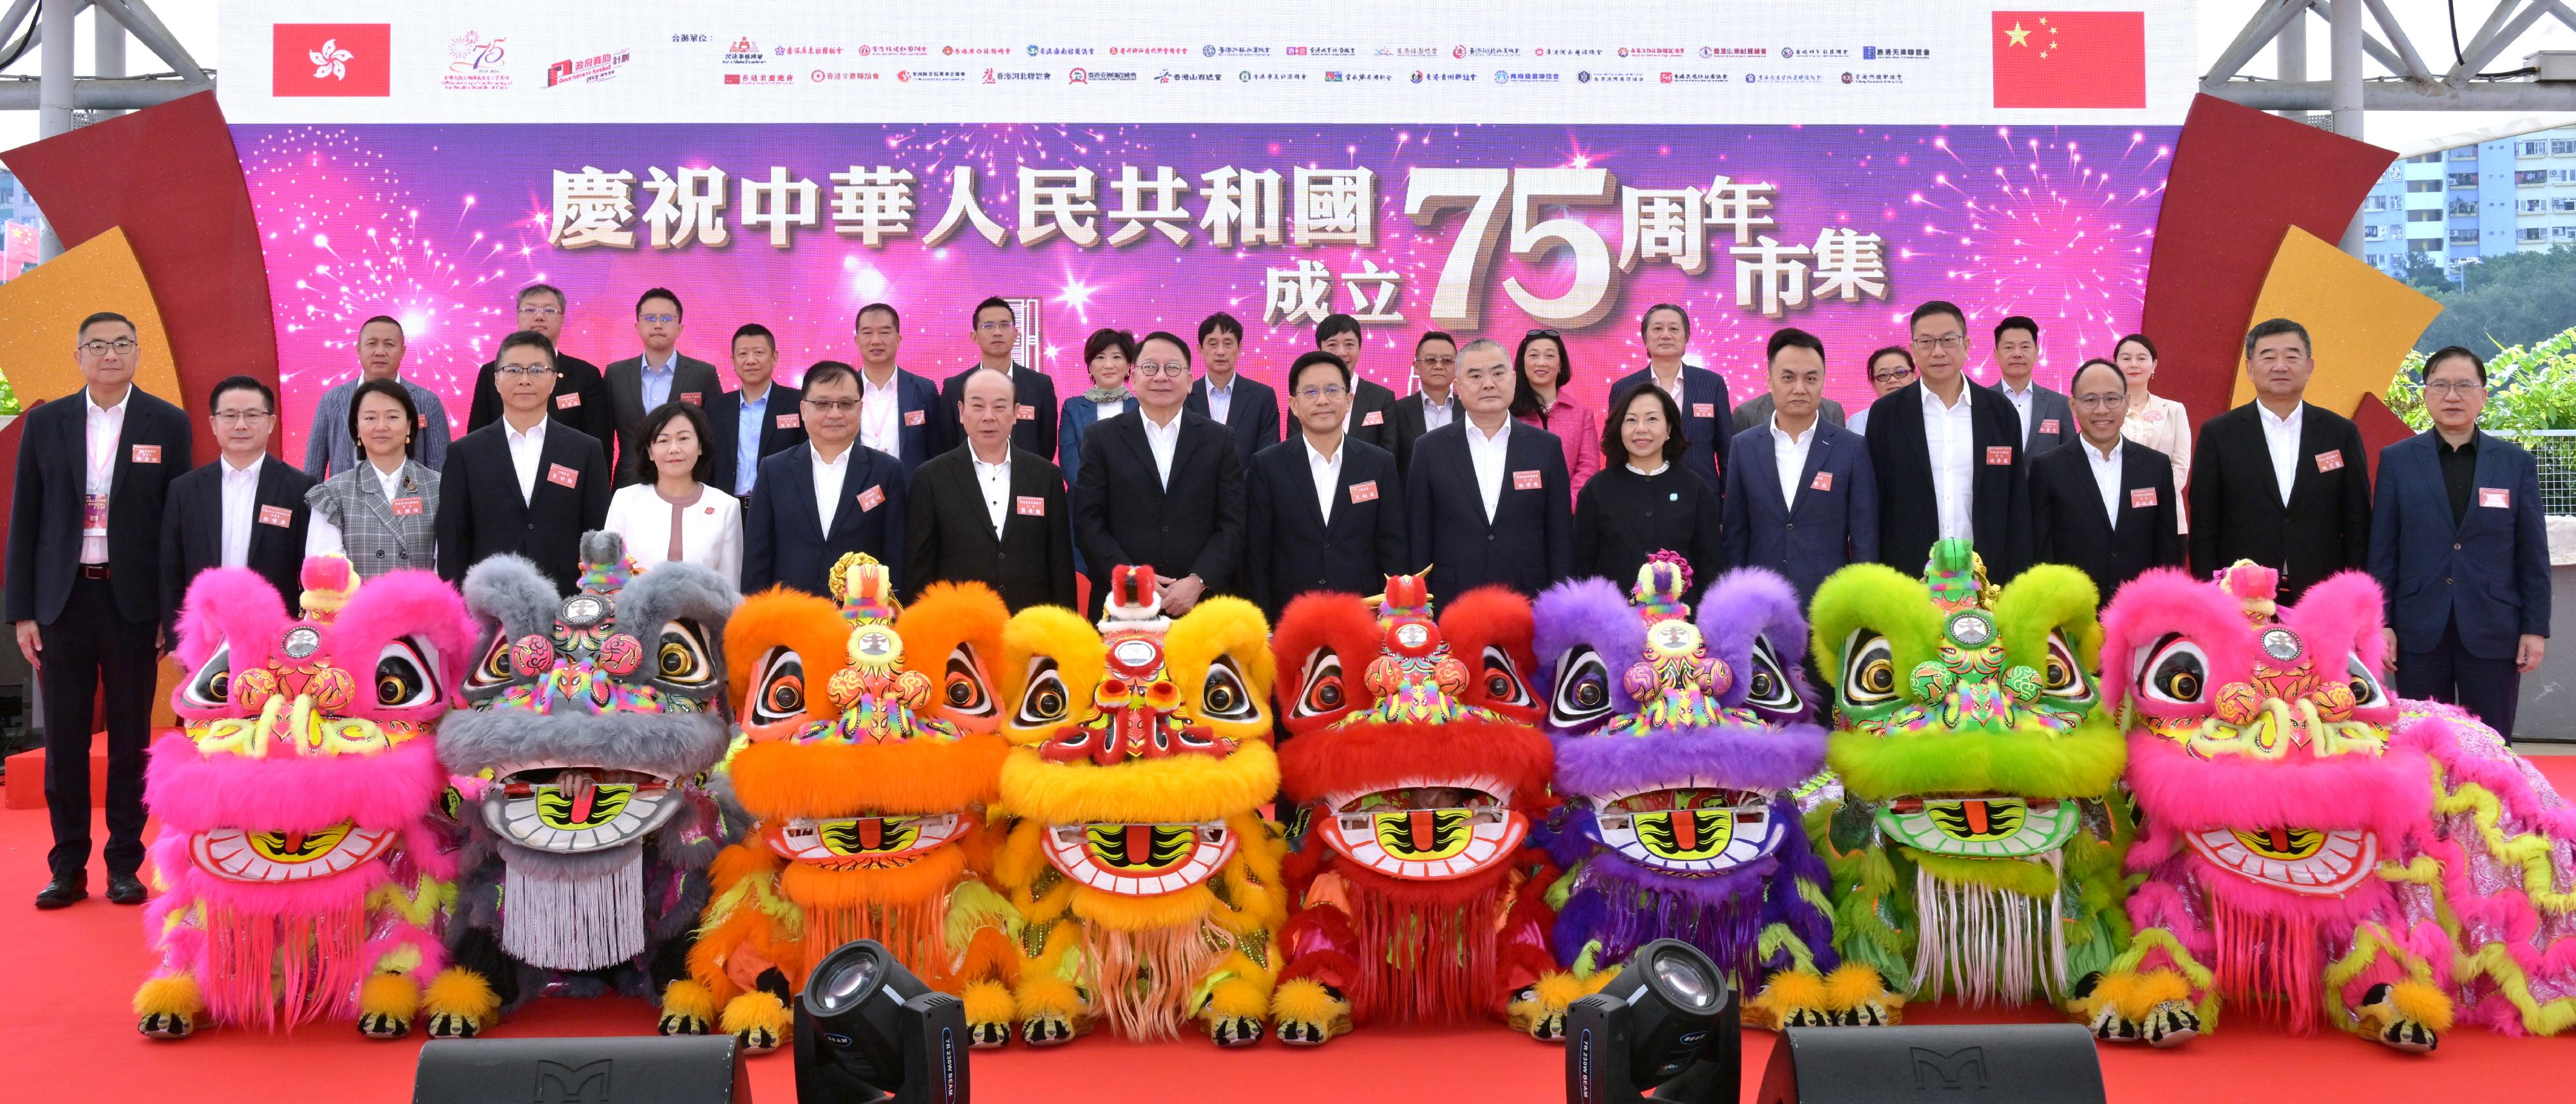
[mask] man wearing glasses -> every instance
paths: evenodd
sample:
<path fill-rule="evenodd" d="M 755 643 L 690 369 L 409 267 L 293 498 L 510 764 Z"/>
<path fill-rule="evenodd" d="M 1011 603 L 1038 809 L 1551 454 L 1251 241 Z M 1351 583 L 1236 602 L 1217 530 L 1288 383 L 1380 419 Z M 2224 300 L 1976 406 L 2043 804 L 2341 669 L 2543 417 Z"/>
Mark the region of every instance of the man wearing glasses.
<path fill-rule="evenodd" d="M 357 343 L 360 371 L 358 377 L 329 388 L 321 395 L 308 426 L 321 431 L 308 432 L 303 472 L 315 483 L 358 463 L 357 445 L 348 435 L 319 429 L 346 424 L 352 396 L 360 382 L 378 379 L 397 379 L 410 395 L 419 420 L 414 428 L 421 445 L 416 459 L 431 469 L 441 468 L 452 433 L 441 399 L 433 392 L 399 376 L 407 348 L 406 334 L 399 320 L 379 314 L 363 322 Z M 264 429 L 260 448 L 267 446 Z M 281 593 L 300 593 L 291 587 Z"/>
<path fill-rule="evenodd" d="M 175 640 L 175 615 L 187 588 L 199 572 L 210 567 L 250 567 L 266 578 L 281 596 L 301 595 L 300 575 L 310 514 L 305 495 L 317 480 L 267 453 L 276 420 L 274 391 L 253 377 L 236 375 L 216 383 L 210 401 L 210 419 L 220 454 L 217 461 L 192 470 L 172 482 L 161 535 L 162 602 L 170 617 L 164 624 L 165 635 Z M 336 426 L 347 422 L 345 403 L 336 421 L 316 421 L 316 426 Z"/>
<path fill-rule="evenodd" d="M 1455 422 L 1464 411 L 1453 389 L 1457 359 L 1457 340 L 1452 334 L 1433 329 L 1418 336 L 1412 365 L 1416 391 L 1397 401 L 1389 416 L 1394 425 L 1394 455 L 1399 472 L 1408 469 L 1412 449 L 1424 434 Z"/>
<path fill-rule="evenodd" d="M 2008 580 L 2028 563 L 2026 467 L 2019 424 L 2012 408 L 2000 395 L 1969 382 L 1963 371 L 1969 347 L 1964 311 L 1952 303 L 1934 300 L 1920 305 L 1909 318 L 1910 344 L 1920 382 L 1880 397 L 1870 409 L 1866 435 L 1879 494 L 1879 560 L 1910 575 L 1920 572 L 1936 539 L 1971 539 L 1993 580 Z"/>
<path fill-rule="evenodd" d="M 557 394 L 552 341 L 536 331 L 517 331 L 503 338 L 494 363 L 501 418 L 457 440 L 449 449 L 438 486 L 436 566 L 441 577 L 458 584 L 473 566 L 489 556 L 507 553 L 525 556 L 564 593 L 578 589 L 580 537 L 604 525 L 611 494 L 607 460 L 602 443 L 550 416 L 550 396 Z"/>
<path fill-rule="evenodd" d="M 2368 564 L 2386 596 L 2387 644 L 2396 661 L 2395 690 L 2402 697 L 2456 703 L 2502 734 L 2512 735 L 2521 677 L 2543 662 L 2551 615 L 2550 563 L 2535 460 L 2524 448 L 2478 431 L 2487 385 L 2484 361 L 2463 347 L 2437 350 L 2425 363 L 2423 397 L 2433 428 L 2381 450 Z"/>
<path fill-rule="evenodd" d="M 1096 423 L 1083 437 L 1074 496 L 1074 538 L 1092 578 L 1091 612 L 1097 615 L 1113 568 L 1122 565 L 1151 565 L 1162 590 L 1162 611 L 1174 617 L 1188 612 L 1206 593 L 1233 593 L 1242 552 L 1247 504 L 1243 468 L 1228 428 L 1184 407 L 1191 383 L 1190 350 L 1181 337 L 1157 330 L 1140 340 L 1131 381 L 1138 409 Z"/>
<path fill-rule="evenodd" d="M 1076 607 L 1077 597 L 1065 484 L 1057 465 L 1010 442 L 1017 396 L 1011 381 L 999 373 L 979 370 L 970 374 L 963 388 L 962 424 L 967 444 L 926 460 L 914 470 L 906 529 L 906 597 L 915 597 L 933 582 L 981 582 L 993 588 L 1012 612 L 1038 605 Z"/>
<path fill-rule="evenodd" d="M 1013 383 L 1015 399 L 1011 437 L 1014 446 L 1048 459 L 1056 459 L 1059 409 L 1052 380 L 1047 375 L 1014 363 L 1012 353 L 1022 335 L 1014 308 L 1000 296 L 992 296 L 980 302 L 972 313 L 971 333 L 980 357 L 977 367 L 1001 373 Z M 964 384 L 976 368 L 949 377 L 941 387 L 937 451 L 947 451 L 964 440 L 961 418 Z"/>
<path fill-rule="evenodd" d="M 2279 603 L 2293 605 L 2309 586 L 2338 571 L 2366 567 L 2369 552 L 2371 495 L 2361 435 L 2352 421 L 2302 400 L 2313 366 L 2308 332 L 2294 320 L 2275 318 L 2254 325 L 2245 339 L 2246 370 L 2256 399 L 2204 423 L 2189 477 L 2190 548 L 2193 570 L 2205 578 L 2241 559 L 2279 570 Z"/>
<path fill-rule="evenodd" d="M 618 487 L 638 481 L 638 471 L 646 466 L 646 447 L 635 435 L 646 415 L 670 401 L 684 402 L 704 408 L 709 399 L 722 391 L 714 365 L 678 353 L 675 345 L 683 330 L 683 308 L 675 292 L 656 286 L 640 295 L 635 312 L 635 329 L 644 354 L 612 363 L 605 369 L 605 383 L 615 418 L 614 451 L 610 460 Z"/>
<path fill-rule="evenodd" d="M 545 405 L 552 419 L 571 426 L 609 448 L 615 423 L 599 368 L 586 360 L 561 351 L 558 346 L 553 362 L 555 383 Z M 515 297 L 516 329 L 534 332 L 559 345 L 569 307 L 560 289 L 540 282 L 521 289 Z M 468 433 L 500 420 L 502 407 L 493 361 L 479 367 L 466 428 Z"/>
<path fill-rule="evenodd" d="M 2085 360 L 2070 381 L 2070 407 L 2079 437 L 2031 457 L 2029 474 L 2034 562 L 2066 564 L 2084 570 L 2105 602 L 2124 583 L 2153 567 L 2183 567 L 2185 558 L 2170 457 L 2160 451 L 2123 438 L 2129 395 L 2127 377 L 2108 359 Z"/>
<path fill-rule="evenodd" d="M 800 406 L 806 443 L 760 460 L 757 491 L 746 508 L 742 592 L 756 593 L 774 584 L 828 598 L 831 566 L 845 553 L 866 553 L 885 565 L 898 591 L 904 593 L 908 478 L 900 460 L 859 443 L 863 390 L 856 369 L 843 361 L 820 361 L 805 371 Z"/>
<path fill-rule="evenodd" d="M 1343 422 L 1351 401 L 1351 372 L 1337 356 L 1318 350 L 1301 355 L 1289 372 L 1290 405 L 1301 431 L 1290 440 L 1267 447 L 1254 456 L 1245 479 L 1248 487 L 1246 590 L 1274 621 L 1290 600 L 1307 591 L 1377 593 L 1387 576 L 1407 572 L 1407 535 L 1401 471 L 1391 452 L 1345 435 Z"/>
<path fill-rule="evenodd" d="M 137 330 L 122 314 L 101 312 L 85 318 L 75 332 L 75 360 L 86 386 L 77 394 L 41 404 L 24 415 L 5 568 L 6 616 L 15 626 L 19 648 L 40 682 L 46 743 L 45 790 L 55 843 L 48 856 L 52 880 L 36 898 L 39 909 L 63 908 L 85 898 L 90 842 L 89 778 L 93 704 L 103 684 L 107 741 L 107 897 L 117 904 L 141 904 L 147 894 L 136 874 L 144 855 L 143 777 L 163 625 L 168 621 L 160 562 L 162 524 L 171 483 L 192 467 L 191 434 L 184 412 L 132 384 L 141 355 Z"/>

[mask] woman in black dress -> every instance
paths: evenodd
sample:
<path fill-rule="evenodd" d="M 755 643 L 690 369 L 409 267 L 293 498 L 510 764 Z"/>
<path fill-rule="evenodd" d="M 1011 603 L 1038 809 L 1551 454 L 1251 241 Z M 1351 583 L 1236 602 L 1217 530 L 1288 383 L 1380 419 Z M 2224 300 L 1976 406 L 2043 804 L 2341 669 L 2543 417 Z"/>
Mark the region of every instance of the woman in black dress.
<path fill-rule="evenodd" d="M 1685 556 L 1693 569 L 1693 587 L 1684 599 L 1694 601 L 1705 584 L 1724 569 L 1720 542 L 1721 502 L 1707 481 L 1676 466 L 1688 443 L 1674 432 L 1681 423 L 1680 409 L 1669 394 L 1646 379 L 1614 398 L 1601 441 L 1604 456 L 1625 460 L 1607 464 L 1581 488 L 1575 508 L 1574 542 L 1578 572 L 1605 578 L 1624 588 L 1632 585 L 1647 556 L 1667 549 Z"/>

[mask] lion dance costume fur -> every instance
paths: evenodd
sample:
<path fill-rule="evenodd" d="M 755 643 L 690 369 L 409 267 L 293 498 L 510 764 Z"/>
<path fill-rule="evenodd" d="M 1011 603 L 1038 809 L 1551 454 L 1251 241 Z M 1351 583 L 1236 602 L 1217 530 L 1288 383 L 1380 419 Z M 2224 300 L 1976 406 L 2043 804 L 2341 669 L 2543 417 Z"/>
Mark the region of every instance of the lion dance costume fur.
<path fill-rule="evenodd" d="M 1283 1041 L 1315 1045 L 1375 1019 L 1446 1023 L 1501 1014 L 1516 1028 L 1546 1039 L 1562 1038 L 1564 1009 L 1585 987 L 1557 969 L 1547 937 L 1555 919 L 1542 898 L 1560 872 L 1527 840 L 1533 819 L 1543 819 L 1553 751 L 1535 725 L 1541 710 L 1523 673 L 1534 670 L 1531 603 L 1505 588 L 1478 588 L 1458 597 L 1435 622 L 1422 576 L 1393 576 L 1375 602 L 1347 594 L 1309 593 L 1286 608 L 1273 648 L 1292 676 L 1279 695 L 1292 739 L 1282 752 L 1283 799 L 1311 829 L 1285 866 L 1295 911 L 1280 941 L 1286 960 L 1272 1009 Z"/>
<path fill-rule="evenodd" d="M 133 999 L 142 1033 L 159 1038 L 185 1038 L 201 1021 L 274 1028 L 322 1019 L 353 1020 L 371 1038 L 405 1036 L 420 1003 L 421 984 L 446 958 L 437 933 L 454 873 L 451 836 L 438 810 L 445 783 L 432 734 L 454 699 L 473 631 L 456 593 L 429 572 L 395 571 L 364 584 L 340 557 L 316 557 L 302 567 L 304 619 L 292 619 L 274 588 L 246 568 L 216 568 L 199 575 L 187 592 L 177 652 L 189 673 L 172 698 L 183 730 L 162 737 L 151 753 L 145 796 L 163 827 L 148 856 L 159 893 L 144 915 L 161 964 Z"/>
<path fill-rule="evenodd" d="M 462 689 L 470 708 L 449 715 L 441 730 L 440 756 L 468 787 L 460 894 L 448 937 L 451 965 L 425 994 L 433 1037 L 472 1036 L 539 995 L 661 997 L 660 1029 L 667 1034 L 702 1034 L 717 1014 L 711 994 L 686 974 L 688 938 L 709 896 L 706 866 L 723 844 L 724 821 L 700 780 L 727 748 L 721 632 L 738 597 L 729 581 L 694 563 L 666 563 L 638 573 L 614 533 L 590 533 L 582 539 L 583 573 L 577 593 L 560 597 L 549 579 L 523 558 L 499 555 L 473 567 L 464 581 L 465 602 L 489 635 Z"/>
<path fill-rule="evenodd" d="M 1974 1004 L 2041 999 L 2064 1006 L 2076 996 L 2076 982 L 2108 966 L 2129 941 L 2120 864 L 2130 836 L 2130 816 L 2116 787 L 2124 761 L 2122 737 L 2104 715 L 2089 663 L 2101 644 L 2094 586 L 2080 571 L 2059 565 L 2036 565 L 2005 586 L 1990 586 L 1966 540 L 1937 541 L 1921 581 L 1876 564 L 1846 567 L 1823 582 L 1812 601 L 1813 649 L 1835 687 L 1838 730 L 1829 737 L 1828 762 L 1845 791 L 1809 815 L 1808 830 L 1834 874 L 1842 957 L 1906 980 L 1916 999 L 1951 994 Z"/>
<path fill-rule="evenodd" d="M 1808 632 L 1793 588 L 1775 573 L 1747 568 L 1718 577 L 1701 598 L 1697 620 L 1681 597 L 1691 588 L 1691 568 L 1677 555 L 1660 552 L 1642 567 L 1628 595 L 1597 577 L 1561 583 L 1536 601 L 1537 645 L 1555 756 L 1554 788 L 1567 805 L 1555 828 L 1551 854 L 1568 870 L 1558 887 L 1555 951 L 1579 976 L 1625 960 L 1638 946 L 1664 936 L 1688 940 L 1728 970 L 1755 1021 L 1772 1026 L 1892 1024 L 1902 1008 L 1875 971 L 1857 963 L 1838 968 L 1827 870 L 1808 845 L 1794 791 L 1823 768 L 1826 740 L 1800 667 Z"/>
<path fill-rule="evenodd" d="M 1131 1040 L 1174 1037 L 1191 1023 L 1222 1047 L 1259 1040 L 1275 969 L 1271 940 L 1284 918 L 1279 835 L 1258 811 L 1277 791 L 1279 776 L 1266 700 L 1274 678 L 1266 622 L 1256 607 L 1237 598 L 1208 598 L 1177 619 L 1160 616 L 1151 568 L 1116 566 L 1097 631 L 1069 609 L 1036 606 L 1013 615 L 1004 634 L 1005 734 L 1014 745 L 999 776 L 1002 803 L 1017 820 L 995 867 L 1021 917 L 1016 991 L 1006 1004 L 998 985 L 969 985 L 967 1015 L 978 1040 L 993 1040 L 993 1026 L 1014 1015 L 1030 1045 L 1061 1044 L 1099 1020 Z"/>
<path fill-rule="evenodd" d="M 985 881 L 995 847 L 986 819 L 1005 750 L 989 665 L 999 658 L 1007 610 L 998 595 L 981 584 L 933 584 L 907 608 L 894 602 L 888 570 L 869 557 L 852 553 L 833 572 L 834 601 L 778 588 L 746 599 L 727 625 L 725 641 L 741 742 L 721 774 L 736 802 L 755 820 L 748 838 L 722 851 L 711 870 L 715 895 L 690 958 L 691 973 L 722 1007 L 721 1026 L 755 1052 L 773 1049 L 789 1036 L 789 1000 L 819 959 L 850 939 L 878 939 L 928 983 L 955 994 L 967 978 L 995 978 L 1011 958 L 1009 906 Z M 1007 1033 L 991 1023 L 993 1044 Z"/>

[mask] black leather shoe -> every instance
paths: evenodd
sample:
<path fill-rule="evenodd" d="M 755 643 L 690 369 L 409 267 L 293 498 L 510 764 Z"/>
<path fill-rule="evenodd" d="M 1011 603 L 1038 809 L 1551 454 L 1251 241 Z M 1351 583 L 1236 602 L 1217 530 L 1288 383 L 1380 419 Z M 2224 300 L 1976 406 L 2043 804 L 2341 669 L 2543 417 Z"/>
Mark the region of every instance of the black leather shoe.
<path fill-rule="evenodd" d="M 146 887 L 135 874 L 128 873 L 111 873 L 108 878 L 105 896 L 109 902 L 120 905 L 138 905 L 145 902 L 148 895 Z"/>
<path fill-rule="evenodd" d="M 36 898 L 36 907 L 43 910 L 51 910 L 65 908 L 87 897 L 85 878 L 78 876 L 65 877 L 55 877 Z"/>

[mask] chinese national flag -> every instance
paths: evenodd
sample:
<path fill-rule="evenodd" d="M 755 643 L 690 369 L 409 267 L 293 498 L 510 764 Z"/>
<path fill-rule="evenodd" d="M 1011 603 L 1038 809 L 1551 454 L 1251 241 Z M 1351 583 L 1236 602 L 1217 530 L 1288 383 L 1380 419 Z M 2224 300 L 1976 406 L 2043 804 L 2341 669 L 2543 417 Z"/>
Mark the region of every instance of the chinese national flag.
<path fill-rule="evenodd" d="M 2145 105 L 2144 12 L 1995 11 L 1992 16 L 1993 103 L 1996 108 L 2141 108 Z"/>

